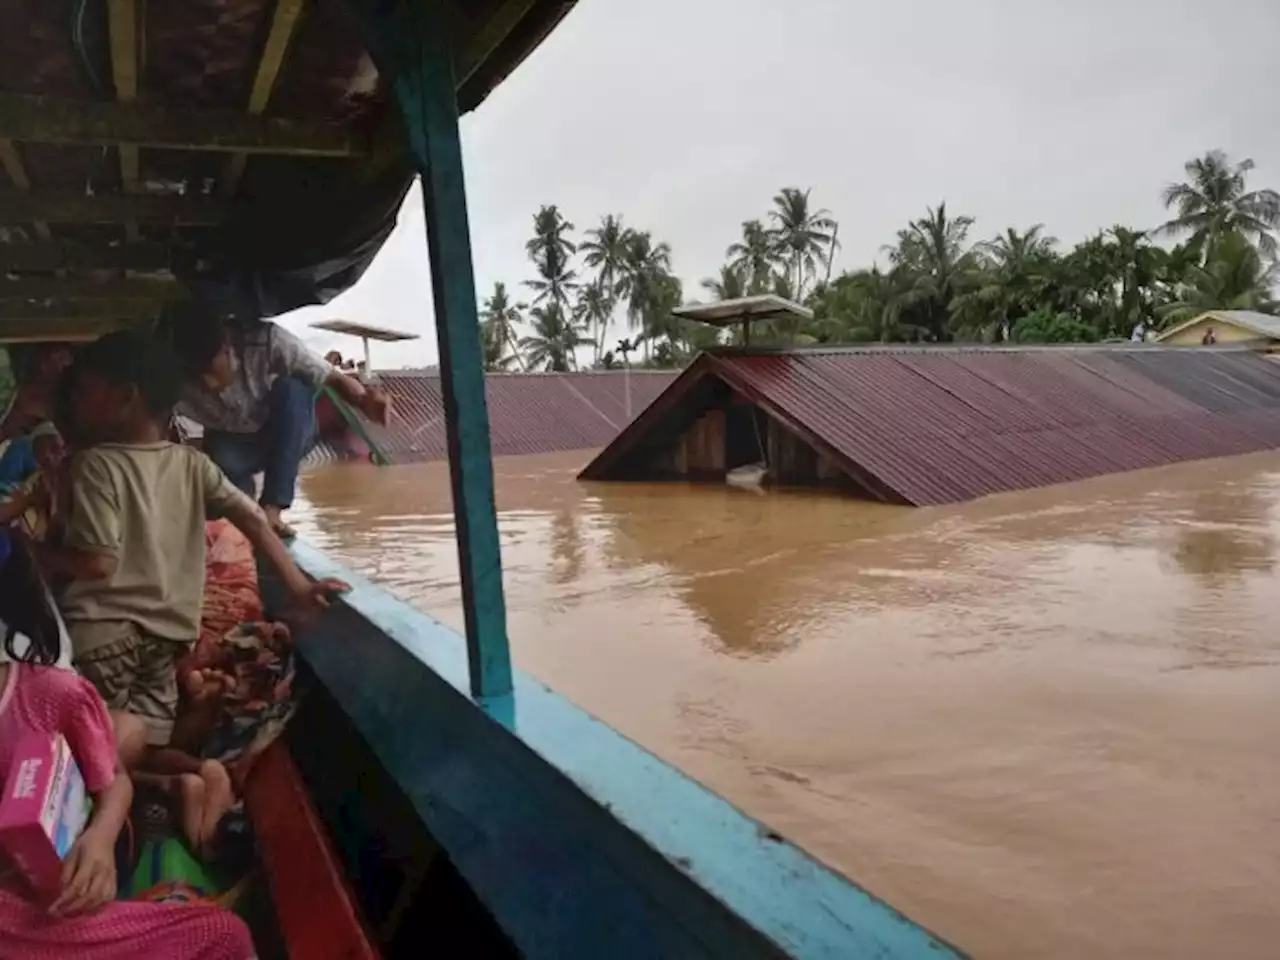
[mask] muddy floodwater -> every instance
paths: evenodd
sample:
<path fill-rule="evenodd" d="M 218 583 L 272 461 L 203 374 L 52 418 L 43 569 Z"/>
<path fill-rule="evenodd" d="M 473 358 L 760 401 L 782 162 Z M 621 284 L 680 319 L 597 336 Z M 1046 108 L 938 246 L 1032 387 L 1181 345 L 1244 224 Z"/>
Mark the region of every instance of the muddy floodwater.
<path fill-rule="evenodd" d="M 498 494 L 511 640 L 518 664 L 967 951 L 992 958 L 1267 958 L 1280 956 L 1280 460 L 1275 454 L 1183 465 L 937 509 L 894 508 L 826 495 L 742 492 L 718 487 L 580 484 L 573 478 L 587 454 L 499 461 Z M 446 466 L 333 467 L 304 478 L 296 520 L 304 536 L 445 622 L 462 629 Z"/>

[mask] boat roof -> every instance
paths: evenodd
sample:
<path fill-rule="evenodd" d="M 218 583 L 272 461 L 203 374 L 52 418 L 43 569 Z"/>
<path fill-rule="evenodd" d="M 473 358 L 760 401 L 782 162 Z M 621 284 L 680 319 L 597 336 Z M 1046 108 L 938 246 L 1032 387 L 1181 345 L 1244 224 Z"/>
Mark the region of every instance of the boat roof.
<path fill-rule="evenodd" d="M 315 322 L 309 325 L 314 329 L 384 342 L 396 342 L 416 340 L 421 337 L 417 334 L 362 324 L 352 321 L 337 319 Z"/>
<path fill-rule="evenodd" d="M 672 311 L 673 315 L 694 321 L 719 326 L 728 326 L 753 321 L 786 317 L 812 320 L 812 310 L 778 295 L 767 294 L 720 301 L 708 304 L 696 303 L 684 305 Z"/>
<path fill-rule="evenodd" d="M 297 0 L 223 0 L 216 4 L 102 0 L 72 4 L 14 0 L 0 5 L 0 342 L 87 339 L 123 325 L 156 319 L 174 303 L 195 298 L 224 312 L 271 316 L 308 304 L 325 302 L 355 282 L 390 233 L 397 211 L 415 176 L 386 83 L 341 4 Z M 467 0 L 459 4 L 455 61 L 461 111 L 473 109 L 529 55 L 573 6 L 573 0 Z"/>

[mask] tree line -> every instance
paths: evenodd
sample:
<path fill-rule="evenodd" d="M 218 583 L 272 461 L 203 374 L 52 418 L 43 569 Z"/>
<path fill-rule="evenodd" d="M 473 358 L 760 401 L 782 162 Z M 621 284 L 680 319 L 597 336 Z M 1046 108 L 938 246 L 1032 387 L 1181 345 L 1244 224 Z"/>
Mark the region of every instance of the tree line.
<path fill-rule="evenodd" d="M 1234 161 L 1217 149 L 1185 163 L 1186 180 L 1166 186 L 1161 199 L 1171 219 L 1147 230 L 1117 224 L 1066 249 L 1039 224 L 1008 228 L 990 239 L 976 239 L 974 218 L 951 213 L 943 201 L 909 223 L 883 251 L 885 263 L 832 275 L 840 228 L 830 212 L 813 204 L 810 190 L 782 188 L 765 216 L 745 221 L 718 274 L 701 282 L 703 294 L 718 301 L 771 292 L 810 307 L 813 320 L 758 322 L 752 328 L 752 344 L 1011 342 L 1024 343 L 1105 341 L 1161 329 L 1216 308 L 1275 313 L 1280 192 L 1250 188 L 1251 160 Z M 681 280 L 672 273 L 672 247 L 610 213 L 576 240 L 574 227 L 554 204 L 539 209 L 526 249 L 535 277 L 523 282 L 524 301 L 499 282 L 481 307 L 482 335 L 489 370 L 571 370 L 580 366 L 580 351 L 590 348 L 591 366 L 607 368 L 630 362 L 679 367 L 705 348 L 734 341 L 740 334 L 682 320 L 671 313 L 685 298 Z M 615 341 L 612 333 L 621 323 L 627 335 Z"/>

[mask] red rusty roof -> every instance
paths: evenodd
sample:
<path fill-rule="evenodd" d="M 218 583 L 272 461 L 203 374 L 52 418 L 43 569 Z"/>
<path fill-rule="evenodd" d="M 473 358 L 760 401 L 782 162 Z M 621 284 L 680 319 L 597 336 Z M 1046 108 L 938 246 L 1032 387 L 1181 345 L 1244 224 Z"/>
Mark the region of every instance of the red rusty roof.
<path fill-rule="evenodd" d="M 721 351 L 703 356 L 581 473 L 585 479 L 619 479 L 619 457 L 656 428 L 698 382 L 710 376 L 726 382 L 887 499 L 918 505 L 957 502 L 993 493 L 1190 460 L 1280 447 L 1280 366 L 1258 354 L 1241 351 L 1151 347 L 1099 346 L 1023 348 L 855 348 L 778 351 Z"/>
<path fill-rule="evenodd" d="M 599 448 L 609 443 L 631 419 L 627 414 L 627 384 L 629 378 L 632 415 L 646 408 L 675 378 L 675 372 L 659 371 L 608 372 L 595 371 L 558 374 L 490 374 L 485 380 L 493 455 L 504 456 Z M 371 439 L 393 464 L 439 460 L 448 457 L 439 373 L 379 372 L 376 382 L 392 396 L 394 413 L 389 429 L 363 423 Z M 307 458 L 310 465 L 344 458 L 341 443 L 323 442 Z"/>

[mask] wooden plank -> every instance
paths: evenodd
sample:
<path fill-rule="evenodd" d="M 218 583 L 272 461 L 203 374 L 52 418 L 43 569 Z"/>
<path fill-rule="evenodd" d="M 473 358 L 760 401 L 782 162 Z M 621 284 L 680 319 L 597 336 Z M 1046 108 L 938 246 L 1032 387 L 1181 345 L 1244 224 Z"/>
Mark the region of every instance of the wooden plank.
<path fill-rule="evenodd" d="M 17 189 L 30 190 L 30 182 L 21 159 L 13 142 L 8 139 L 0 139 L 0 166 L 4 167 L 6 173 Z M 47 223 L 42 220 L 36 220 L 34 224 L 34 229 L 38 237 L 44 241 L 49 241 L 51 237 L 51 232 Z"/>
<path fill-rule="evenodd" d="M 153 299 L 100 299 L 52 299 L 36 303 L 12 300 L 0 300 L 0 321 L 25 322 L 68 322 L 90 320 L 143 320 L 156 316 L 163 302 Z"/>
<path fill-rule="evenodd" d="M 305 0 L 278 0 L 272 18 L 271 25 L 250 95 L 247 113 L 253 117 L 264 112 L 283 64 L 289 44 L 305 4 Z M 228 161 L 218 190 L 225 197 L 233 197 L 247 162 L 247 153 L 236 153 Z"/>
<path fill-rule="evenodd" d="M 183 298 L 185 290 L 176 280 L 152 278 L 114 278 L 102 280 L 67 277 L 0 279 L 0 302 L 19 300 L 80 300 L 89 299 L 170 301 Z"/>
<path fill-rule="evenodd" d="M 125 144 L 166 149 L 340 157 L 361 156 L 365 151 L 348 130 L 339 126 L 317 126 L 280 118 L 251 117 L 228 111 L 171 110 L 141 103 L 84 102 L 3 93 L 0 97 L 0 136 L 19 141 L 65 145 L 114 146 Z"/>
<path fill-rule="evenodd" d="M 64 320 L 60 319 L 41 318 L 37 319 L 0 320 L 0 343 L 77 342 L 90 342 L 105 334 L 132 325 L 130 320 L 123 318 L 78 319 Z"/>
<path fill-rule="evenodd" d="M 46 242 L 42 243 L 0 245 L 0 272 L 53 272 L 59 270 L 128 270 L 146 272 L 156 272 L 169 269 L 172 259 L 172 247 L 166 243 L 152 242 L 104 247 L 93 247 L 67 243 Z"/>
<path fill-rule="evenodd" d="M 285 948 L 290 960 L 310 960 L 314 958 L 341 958 L 345 960 L 376 960 L 379 956 L 363 926 L 352 893 L 343 874 L 333 846 L 308 795 L 305 785 L 283 742 L 277 741 L 260 756 L 246 782 L 245 806 L 253 823 Z"/>
<path fill-rule="evenodd" d="M 201 197 L 167 196 L 139 194 L 132 196 L 113 194 L 87 195 L 71 191 L 25 191 L 11 187 L 0 187 L 0 223 L 20 223 L 41 220 L 56 223 L 123 223 L 133 220 L 150 223 L 199 225 L 219 223 L 223 218 L 227 206 L 221 200 Z"/>
<path fill-rule="evenodd" d="M 108 0 L 108 17 L 113 77 L 117 101 L 124 103 L 136 101 L 138 89 L 138 12 L 134 0 Z M 125 193 L 137 193 L 139 178 L 139 148 L 132 144 L 121 144 L 118 149 L 122 187 Z M 126 226 L 127 237 L 132 243 L 140 239 L 136 221 L 129 221 Z"/>
<path fill-rule="evenodd" d="M 466 83 L 486 60 L 490 58 L 535 5 L 535 0 L 506 0 L 486 21 L 458 57 L 456 80 L 459 87 Z"/>

